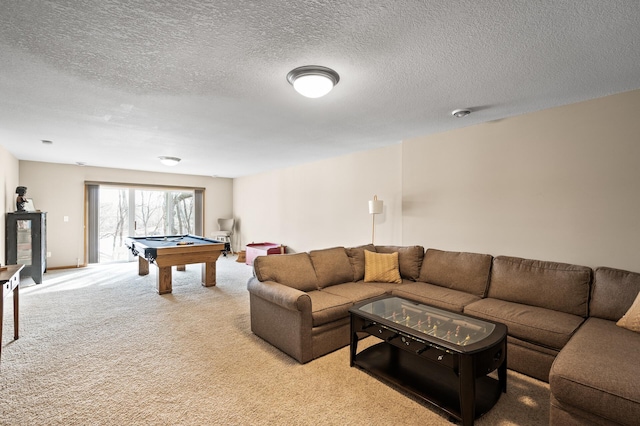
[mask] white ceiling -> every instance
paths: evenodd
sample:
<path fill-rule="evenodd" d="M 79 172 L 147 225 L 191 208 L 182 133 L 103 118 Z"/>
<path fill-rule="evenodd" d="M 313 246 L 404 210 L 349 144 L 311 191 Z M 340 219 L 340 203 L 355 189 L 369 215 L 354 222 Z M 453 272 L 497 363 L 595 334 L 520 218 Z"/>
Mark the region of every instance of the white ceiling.
<path fill-rule="evenodd" d="M 244 1 L 144 0 L 0 0 L 0 144 L 19 159 L 199 175 L 235 177 L 397 143 L 401 140 L 640 88 L 640 0 L 459 0 L 455 1 L 293 0 Z M 285 78 L 289 70 L 304 65 L 324 65 L 340 73 L 340 84 L 325 98 L 309 99 L 296 94 Z M 169 169 L 156 159 L 161 155 L 182 157 L 182 163 Z M 452 118 L 450 112 L 457 108 L 471 108 L 475 113 L 463 119 Z"/>

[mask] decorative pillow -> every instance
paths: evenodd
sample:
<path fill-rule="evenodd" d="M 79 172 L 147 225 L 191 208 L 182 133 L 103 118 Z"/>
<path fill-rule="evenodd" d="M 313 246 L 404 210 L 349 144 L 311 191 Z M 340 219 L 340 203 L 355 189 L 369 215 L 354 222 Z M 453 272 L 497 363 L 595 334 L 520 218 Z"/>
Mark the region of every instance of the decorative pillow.
<path fill-rule="evenodd" d="M 371 282 L 402 283 L 399 271 L 398 253 L 396 252 L 387 254 L 385 253 L 376 253 L 366 250 L 365 251 L 365 271 L 364 282 Z"/>
<path fill-rule="evenodd" d="M 616 323 L 619 326 L 636 332 L 640 332 L 640 294 L 639 292 L 636 298 L 632 305 L 622 318 Z"/>

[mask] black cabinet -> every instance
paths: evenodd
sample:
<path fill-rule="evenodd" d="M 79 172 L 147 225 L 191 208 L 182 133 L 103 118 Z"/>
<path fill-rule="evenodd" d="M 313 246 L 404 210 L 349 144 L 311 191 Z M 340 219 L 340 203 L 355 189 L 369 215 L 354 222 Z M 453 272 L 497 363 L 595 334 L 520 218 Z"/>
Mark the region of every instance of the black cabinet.
<path fill-rule="evenodd" d="M 21 264 L 25 265 L 20 276 L 31 276 L 35 283 L 39 284 L 42 283 L 43 274 L 46 270 L 46 213 L 42 212 L 11 212 L 6 214 L 6 247 L 5 251 L 6 255 L 6 264 Z"/>

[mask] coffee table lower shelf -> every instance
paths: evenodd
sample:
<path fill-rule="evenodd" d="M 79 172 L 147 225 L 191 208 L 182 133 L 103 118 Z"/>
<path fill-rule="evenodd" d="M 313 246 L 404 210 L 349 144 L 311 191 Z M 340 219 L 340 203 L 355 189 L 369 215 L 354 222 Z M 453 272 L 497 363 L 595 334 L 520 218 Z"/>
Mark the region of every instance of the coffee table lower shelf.
<path fill-rule="evenodd" d="M 354 360 L 354 365 L 385 381 L 402 389 L 426 402 L 432 404 L 441 409 L 456 419 L 461 420 L 460 391 L 459 378 L 453 370 L 443 367 L 383 341 L 358 353 Z M 481 376 L 475 378 L 475 418 L 479 417 L 490 410 L 498 400 L 502 392 L 500 381 L 489 376 Z"/>

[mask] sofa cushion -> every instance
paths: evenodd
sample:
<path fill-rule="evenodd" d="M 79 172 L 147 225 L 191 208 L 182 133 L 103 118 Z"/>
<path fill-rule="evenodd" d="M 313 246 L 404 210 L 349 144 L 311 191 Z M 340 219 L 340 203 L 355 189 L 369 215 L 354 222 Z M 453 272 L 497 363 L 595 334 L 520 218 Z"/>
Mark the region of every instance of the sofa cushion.
<path fill-rule="evenodd" d="M 398 253 L 400 274 L 402 278 L 416 281 L 419 277 L 421 265 L 424 257 L 424 247 L 420 246 L 375 246 L 375 251 L 379 253 L 391 253 L 396 252 Z"/>
<path fill-rule="evenodd" d="M 583 322 L 584 318 L 580 316 L 533 306 L 490 298 L 486 298 L 467 305 L 464 309 L 464 313 L 502 323 L 508 326 L 508 334 L 519 339 L 558 350 L 564 347 L 574 333 Z"/>
<path fill-rule="evenodd" d="M 587 412 L 620 424 L 637 424 L 640 414 L 640 363 L 637 358 L 640 351 L 640 340 L 636 334 L 628 330 L 616 326 L 614 322 L 597 318 L 589 318 L 575 334 L 571 340 L 556 357 L 551 369 L 549 382 L 552 395 L 561 403 Z"/>
<path fill-rule="evenodd" d="M 341 296 L 324 291 L 316 290 L 307 293 L 311 300 L 312 321 L 313 327 L 315 327 L 345 318 L 349 316 L 348 310 L 353 304 L 350 300 Z"/>
<path fill-rule="evenodd" d="M 380 296 L 385 294 L 385 289 L 361 281 L 357 283 L 353 282 L 335 285 L 326 288 L 321 291 L 323 291 L 343 297 L 354 303 L 370 298 Z"/>
<path fill-rule="evenodd" d="M 487 254 L 481 254 L 461 252 L 444 251 L 433 249 L 428 249 L 425 254 L 418 280 L 424 282 L 448 288 L 467 292 L 475 295 L 479 297 L 484 297 L 486 293 L 491 269 L 492 256 Z"/>
<path fill-rule="evenodd" d="M 337 247 L 321 250 L 313 250 L 308 253 L 311 260 L 317 276 L 319 289 L 337 284 L 353 281 L 354 273 L 347 253 L 344 247 Z"/>
<path fill-rule="evenodd" d="M 588 316 L 588 302 L 592 270 L 587 267 L 554 262 L 542 261 L 503 256 L 494 257 L 488 293 L 488 297 L 550 309 L 584 317 Z"/>
<path fill-rule="evenodd" d="M 318 289 L 318 282 L 316 274 L 308 254 L 306 253 L 298 253 L 296 254 L 286 254 L 275 256 L 258 256 L 254 261 L 254 271 L 256 278 L 260 281 L 274 281 L 293 288 L 303 291 L 310 291 Z"/>
<path fill-rule="evenodd" d="M 365 251 L 365 273 L 364 282 L 378 282 L 401 283 L 402 281 L 399 271 L 398 258 L 398 253 L 376 253 L 368 251 Z"/>
<path fill-rule="evenodd" d="M 605 267 L 599 267 L 595 269 L 594 278 L 594 284 L 591 292 L 590 311 L 590 316 L 596 317 L 613 321 L 618 321 L 627 311 L 631 306 L 636 296 L 640 291 L 640 273 L 636 273 L 623 270 Z"/>
<path fill-rule="evenodd" d="M 374 282 L 367 282 L 366 285 L 370 286 L 374 286 L 383 290 L 385 294 L 391 294 L 393 290 L 398 288 L 400 285 L 408 283 L 415 283 L 415 281 L 403 279 L 401 284 L 394 283 Z"/>
<path fill-rule="evenodd" d="M 431 284 L 420 282 L 411 282 L 409 281 L 392 290 L 393 295 L 401 297 L 445 309 L 458 312 L 462 312 L 465 305 L 481 299 L 474 295 L 456 290 L 446 288 Z"/>
<path fill-rule="evenodd" d="M 353 281 L 359 281 L 364 279 L 365 266 L 364 251 L 367 250 L 375 253 L 375 245 L 369 244 L 365 245 L 346 249 L 354 274 Z"/>
<path fill-rule="evenodd" d="M 632 305 L 622 318 L 615 324 L 619 326 L 635 332 L 640 332 L 640 292 L 636 298 Z"/>
<path fill-rule="evenodd" d="M 555 358 L 560 350 L 553 349 L 530 342 L 521 340 L 508 334 L 507 339 L 508 355 L 507 368 L 524 374 L 542 381 L 548 383 L 549 379 L 549 372 Z"/>

